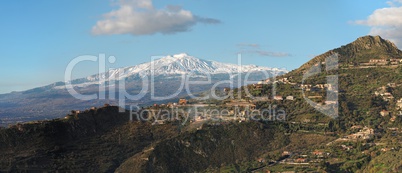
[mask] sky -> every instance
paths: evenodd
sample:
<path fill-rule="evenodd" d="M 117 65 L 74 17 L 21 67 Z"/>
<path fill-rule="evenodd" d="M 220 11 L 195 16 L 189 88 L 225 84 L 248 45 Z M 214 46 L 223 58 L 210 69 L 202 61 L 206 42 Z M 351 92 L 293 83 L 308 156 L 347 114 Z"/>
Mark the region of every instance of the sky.
<path fill-rule="evenodd" d="M 64 74 L 67 66 L 73 59 L 85 55 L 99 56 L 104 53 L 106 57 L 115 56 L 116 62 L 107 64 L 107 68 L 127 67 L 150 61 L 151 56 L 160 56 L 184 53 L 203 59 L 237 64 L 237 54 L 241 54 L 243 64 L 254 64 L 262 66 L 284 68 L 288 70 L 294 70 L 315 56 L 353 41 L 359 37 L 367 35 L 379 35 L 396 43 L 398 47 L 402 47 L 402 0 L 308 0 L 304 1 L 284 0 L 256 1 L 258 0 L 240 1 L 188 0 L 90 0 L 82 1 L 58 0 L 25 1 L 17 0 L 5 0 L 0 2 L 0 44 L 1 50 L 0 93 L 26 90 L 64 80 Z M 84 77 L 97 73 L 97 63 L 88 61 L 78 64 L 72 73 L 74 78 Z"/>

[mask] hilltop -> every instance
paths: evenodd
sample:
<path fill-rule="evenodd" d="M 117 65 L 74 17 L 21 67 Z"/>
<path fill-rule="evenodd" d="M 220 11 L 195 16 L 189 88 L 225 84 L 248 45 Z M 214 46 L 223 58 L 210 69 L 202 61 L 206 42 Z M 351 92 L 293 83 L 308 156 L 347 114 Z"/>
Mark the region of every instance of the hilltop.
<path fill-rule="evenodd" d="M 368 63 L 374 59 L 384 60 L 395 59 L 402 59 L 402 51 L 397 48 L 395 44 L 378 36 L 368 36 L 360 37 L 351 43 L 342 46 L 338 48 L 333 49 L 315 57 L 297 69 L 293 71 L 290 75 L 299 75 L 306 71 L 307 69 L 311 68 L 314 64 L 324 62 L 326 58 L 332 55 L 338 54 L 340 66 L 358 65 L 361 63 Z"/>

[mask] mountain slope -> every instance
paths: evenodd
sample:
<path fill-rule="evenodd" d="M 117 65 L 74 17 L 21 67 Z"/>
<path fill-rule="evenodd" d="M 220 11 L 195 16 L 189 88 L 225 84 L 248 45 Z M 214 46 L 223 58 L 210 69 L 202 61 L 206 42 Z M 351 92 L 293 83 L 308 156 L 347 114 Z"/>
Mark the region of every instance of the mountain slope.
<path fill-rule="evenodd" d="M 250 85 L 232 91 L 236 93 L 245 93 L 246 87 L 252 96 L 260 98 L 269 98 L 262 101 L 243 94 L 242 98 L 253 101 L 258 110 L 270 109 L 275 106 L 277 111 L 282 109 L 286 112 L 287 128 L 293 134 L 303 133 L 318 134 L 327 134 L 339 139 L 321 143 L 319 147 L 309 149 L 305 148 L 293 150 L 292 152 L 312 153 L 317 150 L 329 152 L 331 156 L 325 157 L 325 161 L 320 169 L 329 172 L 377 172 L 382 171 L 399 172 L 401 165 L 396 158 L 390 158 L 391 154 L 397 157 L 401 150 L 402 130 L 402 53 L 394 44 L 377 36 L 364 36 L 351 43 L 329 51 L 310 60 L 299 68 L 288 73 L 269 80 L 271 82 L 260 86 Z M 338 68 L 326 68 L 328 64 L 327 57 L 338 54 Z M 373 129 L 369 136 L 363 137 L 358 135 L 362 128 Z M 333 117 L 319 110 L 332 107 L 337 116 Z M 289 166 L 287 170 L 296 170 L 310 172 L 297 166 Z M 283 167 L 279 166 L 266 168 L 270 170 L 285 171 Z M 325 85 L 332 82 L 336 83 L 337 89 L 328 89 L 334 87 Z M 339 96 L 333 100 L 327 98 L 335 95 Z M 273 99 L 274 93 L 281 99 Z M 300 142 L 289 144 L 299 146 Z M 309 72 L 315 72 L 310 75 L 304 75 Z M 309 158 L 315 158 L 313 154 Z M 318 170 L 312 166 L 312 170 Z M 292 99 L 287 99 L 289 95 Z"/>
<path fill-rule="evenodd" d="M 358 116 L 369 116 L 376 117 L 382 109 L 392 110 L 397 114 L 396 101 L 401 98 L 400 89 L 402 85 L 402 61 L 402 51 L 389 41 L 383 39 L 379 36 L 365 36 L 357 39 L 353 42 L 322 54 L 305 63 L 301 67 L 286 74 L 277 77 L 277 79 L 287 78 L 290 82 L 297 85 L 291 85 L 288 83 L 279 83 L 276 89 L 277 94 L 282 95 L 294 95 L 299 101 L 286 103 L 287 113 L 291 113 L 290 116 L 294 118 L 302 114 L 312 114 L 323 115 L 315 111 L 313 106 L 309 105 L 306 101 L 308 97 L 316 97 L 315 102 L 325 105 L 327 95 L 338 95 L 339 111 L 341 118 L 352 119 L 359 119 Z M 321 88 L 316 85 L 324 85 L 330 82 L 327 76 L 337 76 L 337 82 L 338 90 L 328 93 L 327 87 Z M 375 95 L 379 88 L 387 88 L 385 92 L 392 93 L 394 100 L 385 101 Z M 326 65 L 326 58 L 334 55 L 338 55 L 338 62 L 337 68 L 327 70 Z M 318 70 L 317 73 L 310 76 L 304 76 L 308 71 L 313 69 Z M 259 93 L 271 93 L 267 86 L 267 90 L 260 91 Z M 308 90 L 303 89 L 302 84 L 309 85 Z M 348 124 L 359 123 L 354 120 L 348 122 Z M 377 64 L 376 60 L 384 60 Z M 389 83 L 396 86 L 389 87 Z"/>
<path fill-rule="evenodd" d="M 155 59 L 150 62 L 145 63 L 134 66 L 122 68 L 114 69 L 102 74 L 93 75 L 85 78 L 77 79 L 70 82 L 76 86 L 87 86 L 91 84 L 98 84 L 106 81 L 113 80 L 119 80 L 130 77 L 137 76 L 141 77 L 154 75 L 155 76 L 172 76 L 190 74 L 208 74 L 212 75 L 225 74 L 236 75 L 239 73 L 246 73 L 251 72 L 266 71 L 273 74 L 282 74 L 288 71 L 283 69 L 264 67 L 253 65 L 241 65 L 225 63 L 200 59 L 189 55 L 185 53 L 183 53 L 170 56 L 170 55 L 157 59 Z M 58 88 L 62 88 L 64 86 L 60 84 Z"/>
<path fill-rule="evenodd" d="M 99 106 L 108 103 L 117 105 L 119 100 L 125 99 L 126 105 L 122 105 L 122 107 L 130 105 L 148 105 L 163 101 L 155 101 L 151 94 L 156 97 L 169 97 L 162 102 L 176 102 L 178 97 L 186 97 L 189 93 L 194 94 L 211 89 L 217 81 L 233 81 L 235 88 L 238 83 L 237 80 L 243 81 L 244 77 L 249 73 L 248 80 L 258 81 L 268 77 L 262 72 L 266 72 L 270 76 L 272 76 L 286 73 L 287 71 L 282 69 L 263 67 L 252 65 L 242 65 L 230 64 L 204 60 L 183 53 L 175 55 L 163 57 L 149 62 L 134 66 L 116 69 L 111 70 L 107 72 L 69 81 L 78 93 L 84 95 L 99 95 L 99 92 L 105 93 L 105 99 L 82 100 L 74 98 L 67 90 L 64 82 L 57 82 L 49 85 L 20 92 L 16 92 L 0 95 L 0 119 L 5 124 L 58 117 L 62 116 L 71 110 L 76 110 L 83 109 L 94 106 Z M 203 85 L 190 85 L 188 89 L 182 87 L 185 81 L 184 75 L 190 76 L 188 80 L 195 81 L 204 81 Z M 135 95 L 140 94 L 143 90 L 145 91 L 143 96 L 136 99 L 128 99 L 127 95 Z M 217 89 L 230 86 L 229 82 L 217 86 Z M 210 82 L 205 84 L 208 74 L 210 78 Z M 154 93 L 150 92 L 154 83 Z M 2 123 L 0 120 L 0 127 Z"/>

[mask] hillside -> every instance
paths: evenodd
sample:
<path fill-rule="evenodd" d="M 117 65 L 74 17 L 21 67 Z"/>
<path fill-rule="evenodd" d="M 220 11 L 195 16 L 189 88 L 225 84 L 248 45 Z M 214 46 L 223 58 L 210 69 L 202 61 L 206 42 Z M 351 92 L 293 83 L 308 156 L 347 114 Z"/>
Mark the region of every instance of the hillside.
<path fill-rule="evenodd" d="M 164 141 L 153 147 L 148 153 L 140 155 L 136 155 L 124 162 L 116 171 L 119 172 L 148 172 L 195 172 L 202 171 L 208 168 L 220 167 L 222 165 L 228 165 L 256 159 L 263 153 L 276 150 L 289 144 L 289 138 L 283 135 L 283 131 L 276 128 L 276 125 L 266 125 L 254 122 L 240 124 L 231 124 L 220 126 L 209 126 L 195 132 L 184 133 L 175 138 Z"/>
<path fill-rule="evenodd" d="M 401 168 L 398 160 L 402 147 L 402 63 L 401 51 L 392 43 L 377 36 L 364 36 L 349 44 L 329 51 L 314 58 L 297 69 L 286 74 L 264 80 L 259 83 L 241 87 L 236 89 L 225 88 L 222 92 L 230 97 L 222 100 L 206 100 L 192 99 L 176 104 L 163 103 L 145 107 L 139 111 L 145 110 L 150 121 L 128 121 L 129 112 L 118 113 L 118 107 L 108 106 L 71 114 L 64 119 L 21 124 L 0 130 L 0 154 L 7 156 L 0 159 L 0 171 L 30 171 L 35 170 L 87 172 L 243 172 L 262 171 L 281 172 L 286 171 L 309 172 L 398 172 Z M 328 63 L 327 56 L 337 54 L 339 59 L 337 68 L 326 69 L 332 62 Z M 216 117 L 214 113 L 199 114 L 210 110 L 224 110 L 226 114 Z M 326 76 L 337 76 L 337 83 L 331 83 Z M 284 119 L 275 119 L 281 109 L 284 113 Z M 303 75 L 312 69 L 316 72 L 309 76 Z M 254 116 L 251 112 L 270 110 Z M 164 112 L 178 117 L 168 116 L 164 119 Z M 327 100 L 333 96 L 337 96 L 335 100 Z M 197 108 L 198 113 L 190 112 Z M 185 111 L 174 113 L 179 109 Z"/>
<path fill-rule="evenodd" d="M 141 151 L 153 142 L 165 139 L 177 135 L 177 128 L 174 124 L 169 125 L 153 126 L 149 123 L 129 122 L 129 113 L 118 113 L 118 107 L 108 106 L 97 109 L 88 110 L 82 113 L 72 114 L 66 119 L 57 119 L 49 121 L 42 121 L 16 125 L 6 129 L 0 129 L 0 152 L 2 156 L 0 159 L 0 172 L 50 171 L 97 172 L 110 172 L 116 169 L 124 160 Z"/>
<path fill-rule="evenodd" d="M 150 172 L 184 172 L 202 171 L 211 166 L 215 167 L 224 164 L 232 164 L 238 161 L 246 161 L 258 157 L 261 153 L 274 150 L 284 146 L 289 142 L 286 137 L 280 140 L 274 139 L 283 135 L 283 131 L 276 129 L 276 124 L 266 125 L 255 122 L 243 124 L 229 124 L 217 126 L 205 126 L 204 130 L 198 131 L 185 131 L 180 122 L 174 122 L 158 125 L 153 125 L 149 122 L 134 121 L 130 122 L 128 113 L 118 113 L 118 107 L 106 106 L 102 108 L 87 110 L 81 113 L 73 113 L 63 119 L 59 119 L 21 124 L 16 125 L 6 129 L 0 129 L 0 152 L 4 157 L 0 158 L 0 172 L 49 171 L 100 172 L 141 172 L 145 171 Z"/>
<path fill-rule="evenodd" d="M 401 88 L 402 86 L 402 52 L 394 46 L 394 44 L 385 40 L 378 36 L 367 36 L 359 38 L 353 42 L 344 46 L 329 51 L 314 58 L 297 69 L 276 78 L 275 88 L 276 94 L 284 97 L 289 96 L 293 96 L 295 101 L 283 101 L 273 100 L 266 102 L 257 102 L 257 105 L 263 107 L 273 103 L 281 105 L 286 111 L 290 120 L 300 119 L 303 114 L 311 114 L 311 116 L 317 116 L 326 121 L 331 120 L 326 118 L 312 106 L 306 102 L 306 98 L 315 98 L 311 100 L 321 105 L 325 105 L 326 98 L 337 94 L 338 100 L 340 119 L 347 119 L 348 125 L 359 124 L 359 120 L 367 120 L 367 124 L 372 119 L 376 119 L 381 110 L 385 109 L 391 111 L 396 115 L 399 109 L 396 105 L 398 101 L 402 96 Z M 263 97 L 272 98 L 273 85 L 271 80 L 270 84 L 263 84 L 257 88 L 251 84 L 248 88 L 255 97 Z M 326 70 L 326 58 L 334 54 L 338 55 L 339 59 L 337 68 L 332 70 Z M 332 86 L 336 91 L 329 90 L 327 76 L 336 75 L 338 79 L 337 87 Z M 313 69 L 319 67 L 319 72 L 302 80 L 304 75 L 309 69 Z M 385 93 L 392 95 L 392 99 L 388 100 L 381 96 Z M 384 59 L 386 62 L 379 62 L 369 63 L 376 59 Z"/>
<path fill-rule="evenodd" d="M 391 159 L 385 163 L 381 158 L 390 156 L 388 152 L 399 153 L 402 144 L 398 142 L 401 138 L 402 118 L 402 70 L 401 51 L 392 43 L 377 36 L 364 36 L 347 45 L 329 51 L 314 58 L 297 69 L 281 76 L 264 81 L 259 84 L 246 86 L 253 97 L 245 95 L 246 87 L 234 91 L 235 93 L 242 92 L 242 97 L 253 102 L 258 109 L 266 109 L 273 105 L 280 109 L 285 110 L 288 120 L 297 131 L 308 131 L 312 133 L 323 133 L 336 134 L 337 140 L 317 148 L 338 153 L 325 159 L 329 162 L 325 169 L 330 172 L 355 172 L 361 170 L 370 170 L 398 172 L 400 166 L 395 160 Z M 328 63 L 326 58 L 332 55 L 338 55 L 339 60 L 337 68 L 326 70 Z M 328 116 L 321 111 L 322 108 L 335 108 L 338 114 L 336 118 Z M 371 129 L 375 132 L 367 132 L 365 137 L 360 136 L 361 140 L 355 140 L 354 135 L 358 134 L 356 128 L 362 132 L 362 128 Z M 338 78 L 337 86 L 330 85 L 327 77 L 332 75 Z M 316 72 L 309 76 L 304 76 L 311 69 Z M 337 95 L 337 100 L 333 101 L 326 98 Z M 273 90 L 278 97 L 274 98 Z M 309 103 L 308 100 L 314 103 Z"/>

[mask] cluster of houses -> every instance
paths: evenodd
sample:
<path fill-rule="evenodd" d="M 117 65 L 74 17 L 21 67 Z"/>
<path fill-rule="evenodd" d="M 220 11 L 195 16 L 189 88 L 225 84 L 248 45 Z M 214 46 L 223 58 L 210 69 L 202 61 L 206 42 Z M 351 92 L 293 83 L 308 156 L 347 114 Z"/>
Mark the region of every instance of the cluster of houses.
<path fill-rule="evenodd" d="M 388 61 L 385 59 L 370 59 L 368 63 L 361 64 L 364 65 L 386 65 Z"/>
<path fill-rule="evenodd" d="M 402 59 L 390 58 L 392 59 L 370 59 L 369 62 L 365 63 L 361 63 L 359 64 L 363 66 L 380 65 L 386 65 L 390 64 L 391 65 L 395 65 L 402 64 Z"/>
<path fill-rule="evenodd" d="M 83 111 L 77 110 L 71 110 L 69 115 L 68 113 L 64 118 L 64 119 L 77 118 L 78 116 L 79 115 L 83 113 L 87 113 L 96 111 L 97 109 L 97 107 L 92 107 L 89 109 L 87 109 Z M 112 105 L 108 104 L 104 104 L 103 108 L 109 107 Z"/>
<path fill-rule="evenodd" d="M 391 114 L 391 112 L 386 110 L 382 110 L 381 112 L 380 110 L 380 115 L 383 117 L 391 116 L 390 121 L 393 122 L 395 121 L 397 117 L 395 116 L 397 115 Z"/>
<path fill-rule="evenodd" d="M 263 88 L 264 84 L 277 83 L 281 83 L 293 85 L 296 87 L 305 91 L 320 91 L 325 89 L 329 91 L 338 92 L 335 88 L 337 87 L 331 84 L 314 84 L 316 85 L 310 84 L 299 84 L 290 82 L 290 79 L 292 79 L 292 77 L 289 78 L 283 78 L 275 79 L 275 81 L 270 81 L 274 79 L 270 78 L 252 85 L 253 88 L 258 90 Z M 276 95 L 271 99 L 276 100 L 278 101 L 285 100 L 289 100 L 291 101 L 295 99 L 295 97 L 291 95 L 287 96 Z M 271 100 L 267 98 L 260 97 L 255 99 L 257 100 L 255 101 L 264 101 Z M 320 99 L 323 97 L 321 96 L 310 96 L 307 98 L 314 99 Z M 336 102 L 334 101 L 327 101 L 324 103 L 328 105 L 331 104 L 336 104 Z"/>
<path fill-rule="evenodd" d="M 364 128 L 359 131 L 359 132 L 346 136 L 347 138 L 352 140 L 363 139 L 370 139 L 374 137 L 374 129 L 366 127 L 362 127 Z"/>
<path fill-rule="evenodd" d="M 285 100 L 289 100 L 292 101 L 296 98 L 294 96 L 290 95 L 285 97 L 285 96 L 280 95 L 276 95 L 274 96 L 273 96 L 272 100 L 274 100 L 281 101 L 285 99 Z M 257 97 L 252 100 L 257 101 L 267 101 L 271 99 L 267 97 L 266 97 Z M 253 84 L 255 90 L 256 89 L 262 89 L 262 85 L 264 84 Z"/>
<path fill-rule="evenodd" d="M 356 128 L 360 129 L 359 132 L 355 133 L 345 136 L 341 137 L 343 138 L 337 138 L 339 139 L 335 140 L 336 142 L 349 141 L 363 140 L 372 139 L 374 137 L 375 133 L 374 134 L 374 129 L 367 127 L 351 127 L 353 128 L 351 129 Z"/>
<path fill-rule="evenodd" d="M 374 94 L 377 96 L 381 96 L 385 101 L 389 101 L 395 98 L 394 97 L 392 94 L 393 93 L 388 92 L 388 88 L 393 88 L 397 85 L 394 83 L 388 83 L 387 86 L 383 86 L 377 89 Z"/>
<path fill-rule="evenodd" d="M 176 104 L 176 102 L 172 103 L 170 102 L 166 104 L 153 104 L 153 107 L 156 108 L 172 108 L 180 106 L 187 106 L 188 104 L 188 100 L 183 98 L 181 98 L 181 100 L 180 98 Z"/>
<path fill-rule="evenodd" d="M 337 91 L 333 89 L 335 89 L 333 85 L 331 84 L 318 84 L 314 85 L 308 84 L 301 84 L 300 83 L 299 88 L 305 91 L 319 91 L 325 89 L 336 92 Z"/>
<path fill-rule="evenodd" d="M 394 88 L 399 85 L 392 83 L 388 83 L 387 86 L 383 86 L 377 89 L 378 90 L 374 92 L 374 95 L 379 96 L 385 101 L 390 101 L 395 99 L 392 93 L 390 92 L 389 91 L 390 88 Z M 396 100 L 396 110 L 402 110 L 402 98 Z M 384 117 L 386 116 L 390 116 L 392 114 L 387 110 L 382 110 L 380 113 L 380 115 Z M 396 118 L 395 115 L 393 115 L 390 120 L 393 121 L 395 121 Z"/>
<path fill-rule="evenodd" d="M 285 100 L 288 100 L 293 101 L 295 99 L 294 96 L 289 95 L 291 96 L 282 97 L 284 96 L 278 95 L 277 95 L 273 97 L 273 100 L 278 100 L 279 101 L 284 100 L 285 97 Z"/>
<path fill-rule="evenodd" d="M 287 78 L 277 78 L 279 79 L 273 78 L 269 78 L 265 80 L 261 81 L 259 81 L 256 85 L 270 84 L 281 83 L 293 85 L 295 85 L 298 83 L 292 83 L 290 80 L 293 78 L 291 77 Z"/>
<path fill-rule="evenodd" d="M 326 158 L 331 155 L 331 153 L 322 151 L 323 150 L 314 150 L 314 151 L 307 154 L 303 154 L 295 153 L 288 151 L 283 151 L 282 156 L 288 156 L 288 158 L 281 161 L 280 163 L 285 164 L 304 164 L 317 163 L 323 159 Z"/>
<path fill-rule="evenodd" d="M 298 88 L 302 89 L 306 91 L 312 91 L 316 90 L 317 91 L 323 89 L 333 90 L 333 86 L 330 84 L 318 84 L 314 85 L 308 84 L 299 84 L 292 82 L 291 81 L 292 77 L 288 77 L 290 78 L 269 78 L 252 85 L 254 89 L 262 89 L 265 84 L 273 84 L 280 83 L 292 85 L 296 86 Z"/>
<path fill-rule="evenodd" d="M 234 121 L 239 121 L 239 123 L 241 122 L 248 121 L 248 119 L 245 115 L 244 111 L 241 111 L 242 114 L 238 116 L 224 116 L 214 117 L 211 115 L 202 116 L 198 116 L 194 117 L 195 118 L 189 121 L 194 122 L 196 122 L 208 120 L 214 119 L 215 120 L 219 119 L 220 120 L 225 122 Z M 215 124 L 214 122 L 211 123 Z M 233 111 L 232 114 L 234 114 Z"/>
<path fill-rule="evenodd" d="M 286 100 L 294 101 L 295 97 L 291 95 L 285 97 L 285 96 L 280 95 L 276 95 L 271 99 L 279 101 Z M 271 79 L 266 79 L 265 81 L 261 81 L 256 84 L 254 84 L 252 85 L 254 89 L 262 89 L 264 84 L 269 84 Z M 296 85 L 296 83 L 292 83 L 288 81 L 288 78 L 281 78 L 276 80 L 272 83 L 278 83 L 276 82 L 282 83 L 294 85 Z M 271 100 L 267 97 L 259 97 L 254 100 L 256 101 L 264 101 Z"/>
<path fill-rule="evenodd" d="M 354 147 L 350 145 L 346 145 L 342 144 L 341 147 L 344 151 L 348 151 L 354 148 Z"/>
<path fill-rule="evenodd" d="M 289 81 L 293 78 L 291 77 L 287 78 L 280 78 L 274 81 L 273 83 L 280 83 L 293 85 L 297 85 L 298 84 L 293 82 Z"/>
<path fill-rule="evenodd" d="M 221 107 L 227 107 L 227 112 L 223 113 L 228 116 L 224 116 L 214 117 L 207 112 L 205 114 L 193 116 L 191 113 L 195 114 L 194 111 L 179 111 L 184 114 L 181 116 L 187 117 L 191 117 L 189 122 L 196 122 L 219 118 L 223 121 L 237 121 L 241 122 L 243 121 L 247 121 L 246 114 L 247 116 L 248 111 L 253 111 L 256 107 L 256 105 L 248 101 L 244 100 L 232 100 L 232 101 L 220 106 Z M 156 104 L 152 107 L 147 108 L 147 110 L 155 119 L 152 125 L 159 124 L 163 124 L 167 121 L 181 120 L 177 115 L 171 116 L 162 120 L 158 118 L 157 114 L 160 112 L 160 108 L 168 108 L 181 107 L 185 108 L 196 107 L 202 109 L 197 111 L 203 112 L 202 108 L 206 108 L 217 107 L 217 104 L 210 104 L 198 103 L 188 104 L 188 101 L 185 99 L 179 99 L 177 103 L 160 104 L 160 105 Z M 165 110 L 168 111 L 170 110 Z"/>
<path fill-rule="evenodd" d="M 215 107 L 218 105 L 214 104 L 195 103 L 189 104 L 187 99 L 178 99 L 180 100 L 176 103 L 160 104 L 161 105 L 155 104 L 152 106 L 155 108 L 166 108 L 164 107 L 171 108 L 177 106 L 177 107 L 181 106 L 192 107 Z M 229 102 L 228 101 L 225 105 L 221 105 L 224 107 L 228 107 L 232 108 L 237 107 L 242 109 L 246 109 L 254 110 L 256 107 L 256 105 L 248 101 L 244 100 L 233 100 Z M 293 95 L 291 98 L 293 99 Z M 281 99 L 283 99 L 282 96 Z"/>

